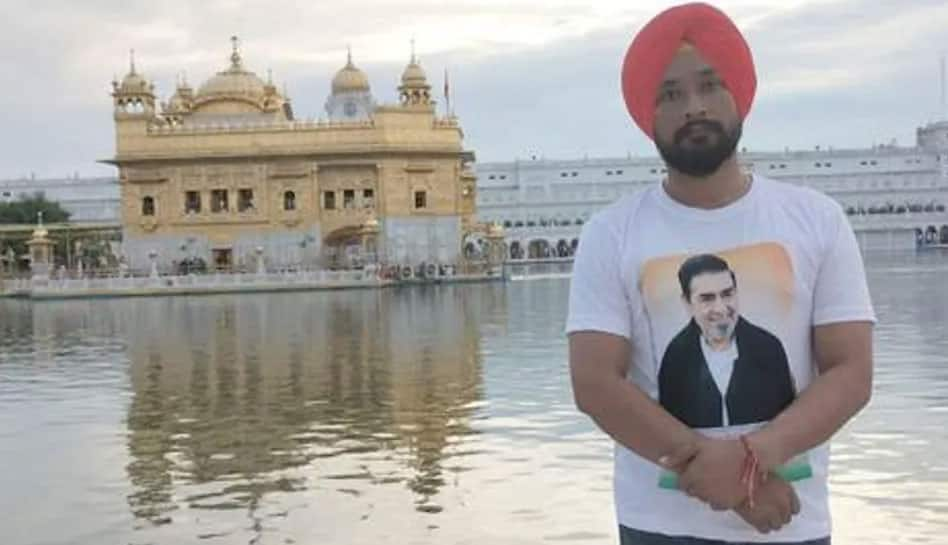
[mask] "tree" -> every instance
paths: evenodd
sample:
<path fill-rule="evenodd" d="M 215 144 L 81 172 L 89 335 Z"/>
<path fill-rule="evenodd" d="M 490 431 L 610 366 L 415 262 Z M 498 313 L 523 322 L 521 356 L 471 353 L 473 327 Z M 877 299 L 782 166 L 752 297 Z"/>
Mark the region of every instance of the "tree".
<path fill-rule="evenodd" d="M 58 202 L 47 200 L 42 192 L 37 192 L 32 195 L 21 194 L 18 200 L 10 203 L 0 203 L 0 224 L 32 224 L 37 222 L 39 212 L 43 213 L 42 219 L 46 223 L 56 223 L 69 221 L 70 213 L 61 207 Z"/>

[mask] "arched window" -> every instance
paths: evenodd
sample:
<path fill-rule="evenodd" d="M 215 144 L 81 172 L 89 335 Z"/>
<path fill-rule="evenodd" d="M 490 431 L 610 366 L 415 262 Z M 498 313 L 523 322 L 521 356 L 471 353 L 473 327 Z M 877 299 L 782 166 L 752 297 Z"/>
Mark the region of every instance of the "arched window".
<path fill-rule="evenodd" d="M 155 202 L 153 196 L 145 196 L 142 200 L 141 212 L 143 216 L 155 216 Z"/>
<path fill-rule="evenodd" d="M 295 198 L 295 193 L 292 191 L 285 191 L 283 198 L 283 208 L 287 211 L 291 211 L 296 209 Z"/>

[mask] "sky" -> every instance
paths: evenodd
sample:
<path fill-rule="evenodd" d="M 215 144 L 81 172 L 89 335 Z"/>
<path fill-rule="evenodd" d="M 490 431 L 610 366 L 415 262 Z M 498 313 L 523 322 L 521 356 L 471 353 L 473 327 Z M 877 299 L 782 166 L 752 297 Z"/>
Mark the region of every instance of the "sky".
<path fill-rule="evenodd" d="M 573 159 L 656 155 L 653 144 L 635 128 L 624 107 L 619 86 L 620 63 L 633 36 L 656 13 L 677 3 L 651 0 L 405 0 L 347 0 L 343 2 L 303 2 L 284 0 L 165 0 L 161 2 L 132 0 L 42 0 L 0 3 L 0 83 L 4 89 L 0 163 L 0 178 L 115 175 L 114 168 L 96 162 L 115 153 L 110 81 L 128 72 L 129 50 L 134 48 L 137 68 L 155 83 L 160 99 L 168 99 L 181 72 L 194 88 L 229 64 L 230 36 L 239 35 L 245 66 L 265 79 L 269 68 L 277 85 L 288 90 L 297 118 L 320 118 L 333 75 L 345 62 L 347 46 L 351 46 L 355 64 L 368 74 L 375 99 L 382 103 L 396 103 L 398 79 L 411 54 L 411 40 L 439 100 L 445 71 L 449 73 L 452 103 L 464 130 L 466 147 L 474 151 L 479 162 L 511 161 L 517 158 Z M 939 59 L 948 51 L 948 3 L 944 0 L 724 0 L 714 3 L 732 17 L 745 34 L 754 55 L 759 81 L 754 107 L 745 124 L 742 146 L 751 151 L 826 148 L 861 148 L 883 143 L 914 144 L 916 127 L 944 117 Z"/>

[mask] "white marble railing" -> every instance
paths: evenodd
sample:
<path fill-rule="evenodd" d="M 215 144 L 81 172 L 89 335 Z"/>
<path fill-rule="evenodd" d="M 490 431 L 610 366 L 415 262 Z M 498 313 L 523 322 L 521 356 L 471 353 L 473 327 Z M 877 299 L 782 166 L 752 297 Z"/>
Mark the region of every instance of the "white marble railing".
<path fill-rule="evenodd" d="M 148 127 L 149 134 L 161 135 L 174 134 L 200 134 L 226 132 L 228 133 L 241 132 L 304 131 L 350 129 L 370 129 L 375 127 L 374 120 L 345 122 L 317 120 L 267 121 L 269 120 L 253 121 L 247 121 L 227 121 L 218 123 L 210 122 L 202 124 L 172 126 L 168 125 L 153 125 Z"/>
<path fill-rule="evenodd" d="M 582 225 L 572 225 L 568 226 L 555 226 L 513 227 L 506 229 L 506 239 L 511 240 L 537 238 L 551 239 L 556 238 L 564 238 L 569 239 L 578 237 L 582 229 Z"/>
<path fill-rule="evenodd" d="M 891 214 L 856 215 L 847 216 L 854 229 L 858 231 L 864 230 L 877 231 L 875 230 L 910 229 L 932 225 L 939 227 L 948 224 L 948 212 L 921 212 L 917 213 Z M 547 240 L 560 239 L 570 240 L 579 236 L 583 226 L 573 225 L 571 226 L 542 226 L 511 228 L 506 229 L 506 238 L 508 242 L 515 240 L 526 241 L 534 239 L 543 239 Z"/>
<path fill-rule="evenodd" d="M 905 229 L 923 228 L 929 225 L 933 225 L 937 227 L 948 224 L 948 212 L 938 212 L 926 213 L 885 214 L 863 215 L 855 215 L 847 216 L 855 231 L 868 230 L 882 230 Z"/>
<path fill-rule="evenodd" d="M 233 287 L 261 288 L 269 286 L 285 287 L 303 285 L 315 285 L 326 286 L 363 283 L 371 284 L 379 281 L 376 273 L 363 271 L 344 271 L 315 270 L 305 271 L 262 273 L 244 273 L 131 277 L 77 278 L 54 278 L 39 280 L 17 279 L 7 290 L 55 292 L 60 291 L 105 291 L 114 292 L 157 289 L 210 290 Z"/>
<path fill-rule="evenodd" d="M 4 278 L 0 280 L 0 294 L 10 294 L 21 293 L 30 289 L 31 284 L 31 280 L 27 278 Z"/>

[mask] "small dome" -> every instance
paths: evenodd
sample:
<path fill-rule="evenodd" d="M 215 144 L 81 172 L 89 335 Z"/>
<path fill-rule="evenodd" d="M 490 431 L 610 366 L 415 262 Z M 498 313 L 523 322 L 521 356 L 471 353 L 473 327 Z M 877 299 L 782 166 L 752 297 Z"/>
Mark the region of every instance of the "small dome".
<path fill-rule="evenodd" d="M 167 106 L 167 110 L 171 112 L 178 112 L 187 110 L 187 103 L 183 97 L 181 96 L 180 92 L 176 92 L 169 100 Z"/>
<path fill-rule="evenodd" d="M 142 75 L 132 71 L 123 78 L 121 85 L 122 90 L 128 92 L 138 92 L 147 91 L 149 88 L 149 84 L 145 78 Z"/>
<path fill-rule="evenodd" d="M 359 69 L 353 64 L 350 51 L 348 58 L 347 64 L 337 72 L 332 81 L 332 93 L 337 94 L 347 92 L 356 92 L 369 91 L 370 88 L 368 79 L 364 72 Z"/>
<path fill-rule="evenodd" d="M 426 75 L 424 71 L 414 58 L 406 67 L 402 75 L 402 81 L 403 85 L 410 86 L 408 85 L 426 84 Z"/>
<path fill-rule="evenodd" d="M 152 87 L 145 77 L 136 70 L 134 58 L 134 50 L 130 50 L 129 71 L 122 80 L 121 84 L 117 90 L 126 93 L 146 93 L 151 91 Z"/>
<path fill-rule="evenodd" d="M 431 87 L 426 80 L 426 75 L 417 60 L 413 51 L 410 61 L 404 70 L 401 79 L 401 84 L 398 89 L 399 91 L 401 104 L 408 106 L 424 105 L 431 106 L 430 91 Z"/>

